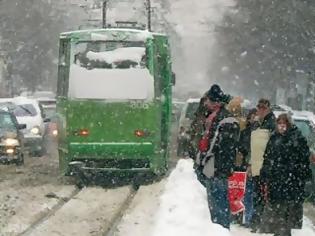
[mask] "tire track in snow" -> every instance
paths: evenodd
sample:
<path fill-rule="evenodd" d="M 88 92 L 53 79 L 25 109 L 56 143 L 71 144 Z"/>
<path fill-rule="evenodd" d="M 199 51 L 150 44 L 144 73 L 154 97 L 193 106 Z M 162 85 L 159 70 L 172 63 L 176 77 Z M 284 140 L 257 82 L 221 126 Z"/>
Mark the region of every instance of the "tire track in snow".
<path fill-rule="evenodd" d="M 110 236 L 114 235 L 115 232 L 117 227 L 121 221 L 124 215 L 124 214 L 131 204 L 138 190 L 133 187 L 130 193 L 130 194 L 125 201 L 124 201 L 119 210 L 114 216 L 112 219 L 111 224 L 110 222 L 111 227 L 110 227 L 104 232 L 103 232 L 102 236 Z"/>
<path fill-rule="evenodd" d="M 67 199 L 61 198 L 60 198 L 58 202 L 52 209 L 47 212 L 43 213 L 42 217 L 41 217 L 32 224 L 25 230 L 21 233 L 17 235 L 20 236 L 26 236 L 31 235 L 31 234 L 33 231 L 35 229 L 40 225 L 46 221 L 51 217 L 59 210 L 68 202 L 72 199 L 77 195 L 78 195 L 81 190 L 81 189 L 76 188 Z"/>

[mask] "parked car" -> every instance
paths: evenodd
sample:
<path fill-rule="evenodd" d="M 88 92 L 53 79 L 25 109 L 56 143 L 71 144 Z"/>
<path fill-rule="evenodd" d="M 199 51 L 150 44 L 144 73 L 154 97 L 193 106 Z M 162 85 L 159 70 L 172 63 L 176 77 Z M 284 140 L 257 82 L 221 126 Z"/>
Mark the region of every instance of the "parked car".
<path fill-rule="evenodd" d="M 182 156 L 186 155 L 187 151 L 188 144 L 190 137 L 190 127 L 193 120 L 195 116 L 195 112 L 197 111 L 200 101 L 200 97 L 199 99 L 189 98 L 186 102 L 182 110 L 181 115 L 179 121 L 179 127 L 177 139 L 178 146 L 177 149 L 177 154 L 178 156 Z"/>
<path fill-rule="evenodd" d="M 56 98 L 54 93 L 49 91 L 36 91 L 38 92 L 34 92 L 30 98 L 36 99 L 40 104 L 43 108 L 45 111 L 46 109 L 48 113 L 50 110 L 54 111 L 56 107 Z"/>
<path fill-rule="evenodd" d="M 272 105 L 271 108 L 276 117 L 277 117 L 282 114 L 284 113 L 287 114 L 292 115 L 293 113 L 293 112 L 292 108 L 286 105 Z"/>
<path fill-rule="evenodd" d="M 38 100 L 43 99 L 45 100 L 50 99 L 55 99 L 56 96 L 54 92 L 50 91 L 36 91 L 29 96 L 30 97 L 31 97 Z"/>
<path fill-rule="evenodd" d="M 179 122 L 180 116 L 182 110 L 184 105 L 185 105 L 185 102 L 177 100 L 173 100 L 172 105 L 172 121 L 175 122 Z"/>
<path fill-rule="evenodd" d="M 56 117 L 56 96 L 54 92 L 50 91 L 36 91 L 29 96 L 29 97 L 37 100 L 41 106 L 43 110 L 44 116 L 46 119 L 50 121 L 51 122 L 46 122 L 44 135 L 49 139 L 53 137 L 54 139 L 57 135 L 57 128 L 55 119 Z"/>
<path fill-rule="evenodd" d="M 23 97 L 17 97 L 12 99 L 12 101 L 16 106 L 13 111 L 13 112 L 16 117 L 19 124 L 26 124 L 26 129 L 23 130 L 24 137 L 25 141 L 25 145 L 33 156 L 42 156 L 45 148 L 43 140 L 45 128 L 45 124 L 44 123 L 50 121 L 47 119 L 45 119 L 44 112 L 42 107 L 37 100 Z"/>
<path fill-rule="evenodd" d="M 312 119 L 311 116 L 312 113 L 306 112 L 295 112 L 294 110 L 292 118 L 294 124 L 299 128 L 302 133 L 306 138 L 312 154 L 310 158 L 310 167 L 312 171 L 312 181 L 308 182 L 306 186 L 306 192 L 308 196 L 313 196 L 313 197 L 315 201 L 315 124 Z"/>
<path fill-rule="evenodd" d="M 24 145 L 24 137 L 21 131 L 26 128 L 26 124 L 19 124 L 16 118 L 11 112 L 5 111 L 1 109 L 0 112 L 0 159 L 1 163 L 15 163 L 16 165 L 20 165 L 24 164 L 24 156 L 25 152 Z"/>

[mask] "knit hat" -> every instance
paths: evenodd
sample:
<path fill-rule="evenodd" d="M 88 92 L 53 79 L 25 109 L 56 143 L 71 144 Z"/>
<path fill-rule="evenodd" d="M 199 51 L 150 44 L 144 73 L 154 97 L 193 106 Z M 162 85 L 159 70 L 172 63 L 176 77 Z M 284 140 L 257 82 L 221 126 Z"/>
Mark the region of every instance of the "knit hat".
<path fill-rule="evenodd" d="M 209 101 L 217 102 L 221 102 L 223 100 L 224 96 L 224 94 L 219 85 L 215 84 L 214 85 L 213 84 L 207 93 L 206 92 L 207 97 L 211 100 Z"/>

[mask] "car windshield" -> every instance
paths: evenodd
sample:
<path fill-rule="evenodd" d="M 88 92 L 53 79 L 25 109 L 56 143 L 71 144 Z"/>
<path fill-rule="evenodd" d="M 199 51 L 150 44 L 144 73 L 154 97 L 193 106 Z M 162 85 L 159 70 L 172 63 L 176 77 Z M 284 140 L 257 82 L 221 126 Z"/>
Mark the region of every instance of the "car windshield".
<path fill-rule="evenodd" d="M 15 109 L 16 105 L 12 104 L 14 103 L 8 102 L 2 102 L 4 103 L 0 103 L 0 110 L 9 111 L 11 111 Z"/>
<path fill-rule="evenodd" d="M 188 103 L 186 111 L 185 117 L 191 120 L 195 119 L 194 118 L 195 112 L 197 111 L 199 104 L 200 103 Z"/>
<path fill-rule="evenodd" d="M 312 132 L 312 128 L 309 121 L 305 120 L 300 120 L 294 119 L 294 124 L 299 128 L 303 135 L 307 138 L 309 138 L 309 136 L 310 136 Z"/>
<path fill-rule="evenodd" d="M 36 116 L 37 114 L 37 112 L 34 106 L 35 105 L 29 104 L 23 104 L 21 105 L 17 105 L 14 110 L 13 112 L 15 116 L 19 117 L 30 116 Z"/>
<path fill-rule="evenodd" d="M 0 113 L 0 129 L 10 130 L 14 130 L 16 129 L 16 125 L 13 120 L 11 115 L 9 114 Z"/>
<path fill-rule="evenodd" d="M 47 118 L 49 118 L 53 117 L 56 113 L 56 107 L 52 107 L 48 106 L 47 107 L 43 107 L 44 113 Z"/>

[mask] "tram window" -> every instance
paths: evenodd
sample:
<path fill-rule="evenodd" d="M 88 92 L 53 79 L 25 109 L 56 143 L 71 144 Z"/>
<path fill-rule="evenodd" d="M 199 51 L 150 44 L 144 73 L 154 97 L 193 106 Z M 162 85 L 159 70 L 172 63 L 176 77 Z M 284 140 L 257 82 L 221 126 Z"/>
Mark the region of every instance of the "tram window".
<path fill-rule="evenodd" d="M 74 50 L 74 63 L 88 69 L 93 69 L 97 68 L 102 69 L 119 69 L 140 68 L 144 68 L 147 66 L 146 53 L 146 48 L 144 42 L 134 42 L 100 41 L 80 42 L 75 45 Z"/>

